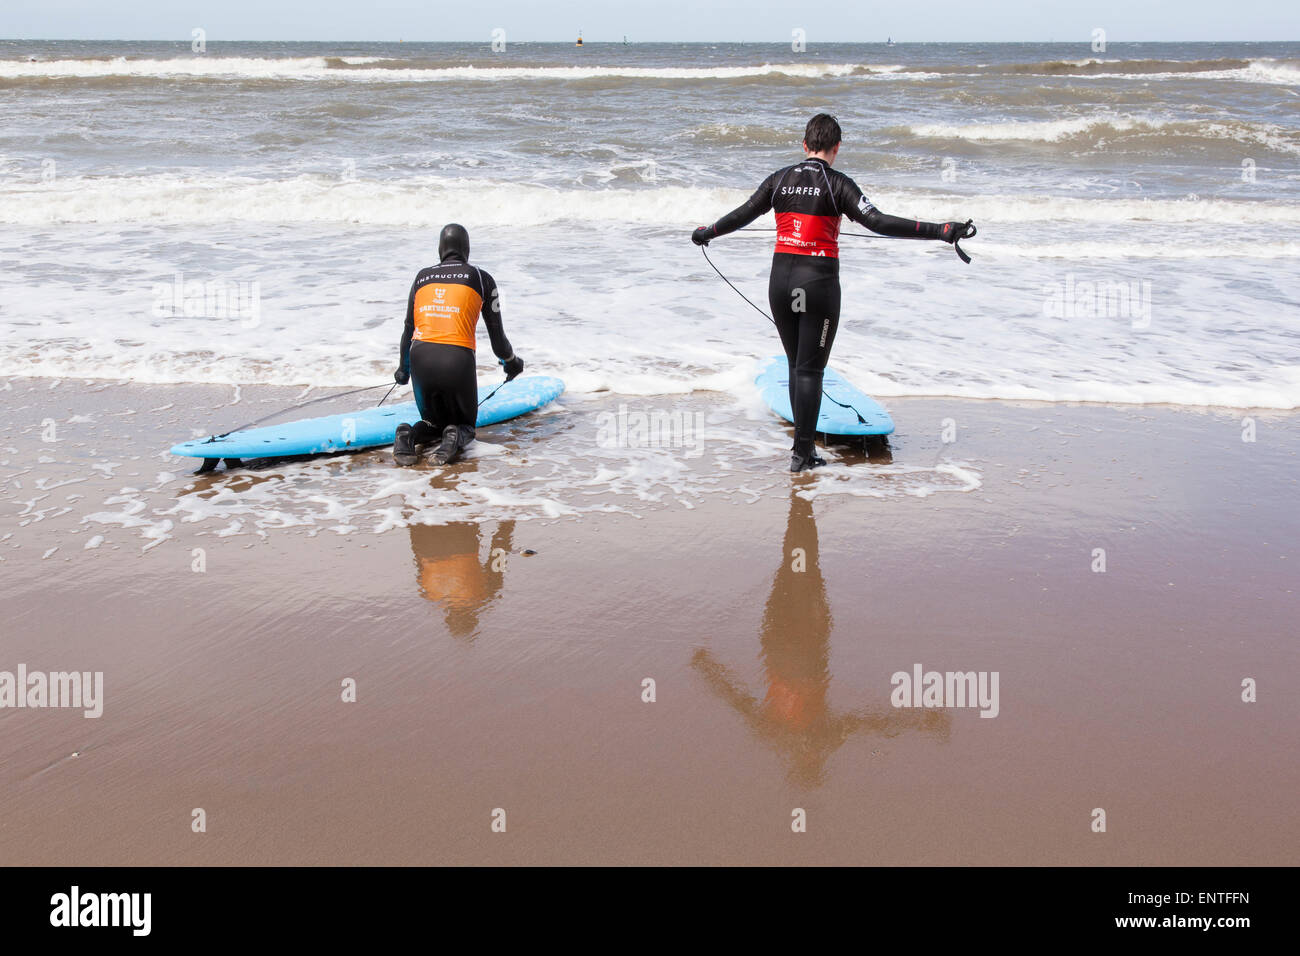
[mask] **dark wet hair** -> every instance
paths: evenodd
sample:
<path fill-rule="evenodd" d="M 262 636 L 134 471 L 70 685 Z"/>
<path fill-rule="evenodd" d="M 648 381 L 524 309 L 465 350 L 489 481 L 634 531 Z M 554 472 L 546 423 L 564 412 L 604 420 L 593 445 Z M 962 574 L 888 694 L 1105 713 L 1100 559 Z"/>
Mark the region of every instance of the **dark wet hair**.
<path fill-rule="evenodd" d="M 827 152 L 841 142 L 841 129 L 836 119 L 829 114 L 820 113 L 810 119 L 805 129 L 804 140 L 810 152 Z"/>

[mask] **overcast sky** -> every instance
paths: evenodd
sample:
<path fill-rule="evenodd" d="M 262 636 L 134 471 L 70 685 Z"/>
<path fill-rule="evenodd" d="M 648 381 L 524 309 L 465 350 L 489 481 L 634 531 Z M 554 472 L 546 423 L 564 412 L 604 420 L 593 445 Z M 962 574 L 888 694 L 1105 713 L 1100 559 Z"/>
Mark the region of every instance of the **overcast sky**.
<path fill-rule="evenodd" d="M 580 29 L 587 40 L 680 41 L 789 42 L 792 28 L 804 28 L 808 42 L 947 41 L 1086 41 L 1095 27 L 1105 28 L 1109 42 L 1145 40 L 1300 40 L 1300 4 L 1295 0 L 938 0 L 821 0 L 801 3 L 784 0 L 465 0 L 225 0 L 0 0 L 0 38 L 189 39 L 193 27 L 205 28 L 208 40 L 327 40 L 486 41 L 495 27 L 505 28 L 508 40 L 572 40 Z"/>

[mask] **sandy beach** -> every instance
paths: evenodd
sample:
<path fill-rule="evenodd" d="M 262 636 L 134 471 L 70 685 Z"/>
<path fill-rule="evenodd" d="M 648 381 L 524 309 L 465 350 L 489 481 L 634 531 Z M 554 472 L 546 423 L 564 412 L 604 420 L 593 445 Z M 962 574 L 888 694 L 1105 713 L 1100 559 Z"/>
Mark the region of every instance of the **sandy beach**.
<path fill-rule="evenodd" d="M 816 478 L 782 474 L 782 426 L 748 456 L 729 444 L 725 471 L 705 436 L 699 456 L 647 448 L 644 458 L 682 471 L 655 486 L 592 469 L 556 493 L 549 450 L 594 447 L 598 415 L 645 400 L 613 394 L 564 398 L 548 412 L 483 431 L 476 458 L 447 470 L 426 466 L 398 475 L 384 451 L 192 477 L 194 463 L 166 455 L 172 442 L 293 402 L 296 389 L 221 387 L 9 379 L 0 422 L 0 589 L 6 609 L 1 670 L 103 672 L 103 716 L 67 709 L 0 709 L 0 859 L 9 864 L 1263 864 L 1298 863 L 1296 604 L 1300 434 L 1295 413 L 907 398 L 887 402 L 899 428 L 888 453 L 847 450 Z M 973 706 L 893 707 L 893 674 L 923 671 L 997 673 L 996 717 Z M 675 406 L 714 422 L 741 413 L 710 392 L 692 392 Z M 463 521 L 464 499 L 494 516 Z M 1257 702 L 1242 702 L 1245 679 L 1258 681 Z M 806 833 L 791 832 L 796 808 L 806 811 Z M 1106 811 L 1106 832 L 1093 832 L 1094 809 Z M 193 832 L 194 809 L 205 811 L 206 832 Z M 283 506 L 268 519 L 262 493 Z"/>

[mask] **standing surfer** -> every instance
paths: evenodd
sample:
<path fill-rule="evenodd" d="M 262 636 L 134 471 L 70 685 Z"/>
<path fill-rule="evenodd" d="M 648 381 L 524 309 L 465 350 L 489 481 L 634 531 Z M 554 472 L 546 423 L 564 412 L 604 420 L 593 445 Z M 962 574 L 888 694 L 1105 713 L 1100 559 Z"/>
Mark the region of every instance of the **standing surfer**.
<path fill-rule="evenodd" d="M 777 239 L 769 281 L 769 303 L 789 364 L 789 385 L 795 432 L 790 471 L 797 472 L 826 464 L 815 452 L 815 430 L 821 402 L 823 377 L 838 325 L 841 300 L 838 263 L 838 240 L 841 216 L 846 216 L 876 233 L 903 238 L 936 239 L 954 243 L 974 232 L 967 222 L 930 223 L 881 214 L 849 177 L 832 169 L 841 143 L 841 129 L 835 118 L 825 113 L 814 116 L 806 125 L 803 146 L 807 159 L 769 175 L 746 202 L 711 225 L 695 228 L 691 238 L 698 246 L 745 226 L 771 209 L 776 212 Z"/>
<path fill-rule="evenodd" d="M 393 448 L 394 461 L 405 466 L 418 461 L 417 446 L 442 438 L 433 456 L 437 464 L 451 464 L 474 438 L 477 415 L 476 329 L 480 315 L 486 325 L 494 354 L 501 361 L 509 382 L 523 371 L 524 363 L 516 357 L 502 325 L 496 282 L 489 273 L 469 264 L 469 238 L 465 227 L 454 223 L 444 226 L 439 239 L 439 265 L 422 269 L 415 278 L 409 296 L 399 362 L 393 378 L 400 386 L 411 380 L 421 422 L 398 425 Z"/>

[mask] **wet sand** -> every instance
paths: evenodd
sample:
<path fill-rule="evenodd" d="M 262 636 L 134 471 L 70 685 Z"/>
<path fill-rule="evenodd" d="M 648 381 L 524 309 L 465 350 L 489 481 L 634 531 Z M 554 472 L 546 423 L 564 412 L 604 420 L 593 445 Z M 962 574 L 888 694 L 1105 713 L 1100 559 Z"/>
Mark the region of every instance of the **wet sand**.
<path fill-rule="evenodd" d="M 718 480 L 738 487 L 766 474 L 763 494 L 715 495 L 687 508 L 669 498 L 627 512 L 331 533 L 216 534 L 214 524 L 178 522 L 160 544 L 83 519 L 124 486 L 148 486 L 195 418 L 179 409 L 220 405 L 231 390 L 15 380 L 5 393 L 0 435 L 0 586 L 6 609 L 0 669 L 104 671 L 104 716 L 62 710 L 0 709 L 0 860 L 7 864 L 1125 864 L 1243 865 L 1300 863 L 1296 605 L 1300 435 L 1295 414 L 1256 413 L 1257 441 L 1241 441 L 1244 411 L 892 399 L 894 463 L 933 462 L 956 452 L 982 476 L 976 491 L 877 498 L 835 493 L 832 483 L 771 475 L 780 459 L 759 460 Z M 998 716 L 987 720 L 974 707 L 893 708 L 891 674 L 924 670 L 999 673 Z M 484 439 L 527 444 L 555 427 L 556 417 Z M 195 480 L 238 489 L 258 473 L 218 473 Z M 287 390 L 245 389 L 246 402 L 286 403 Z M 450 479 L 429 468 L 428 482 L 473 482 L 477 462 Z M 391 468 L 379 453 L 353 456 L 352 467 Z M 566 409 L 576 416 L 619 402 L 612 396 Z M 722 399 L 701 392 L 684 401 L 707 412 Z M 45 419 L 59 422 L 61 441 L 40 442 Z M 1243 678 L 1258 680 L 1258 702 L 1241 702 Z M 807 811 L 807 833 L 791 832 L 793 809 Z M 207 832 L 191 832 L 192 809 L 205 809 Z M 943 419 L 956 421 L 957 443 L 940 441 Z M 1091 832 L 1094 807 L 1106 810 L 1106 833 Z M 493 809 L 506 810 L 506 833 L 491 832 Z M 356 680 L 357 702 L 339 699 L 346 678 Z M 656 681 L 656 702 L 642 702 L 643 679 Z M 94 412 L 92 434 L 68 420 Z M 1105 549 L 1106 572 L 1093 571 L 1095 548 Z"/>

